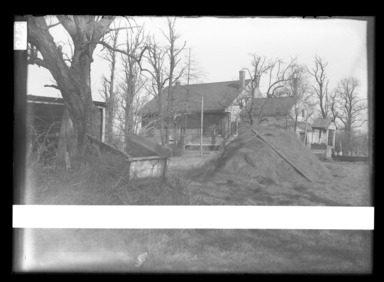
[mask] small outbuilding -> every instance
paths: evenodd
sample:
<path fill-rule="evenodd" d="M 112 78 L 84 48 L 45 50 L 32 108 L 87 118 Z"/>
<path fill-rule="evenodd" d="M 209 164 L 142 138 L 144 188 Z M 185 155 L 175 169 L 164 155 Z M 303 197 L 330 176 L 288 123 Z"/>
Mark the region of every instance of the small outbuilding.
<path fill-rule="evenodd" d="M 311 126 L 312 128 L 312 132 L 311 149 L 313 153 L 322 159 L 330 159 L 332 156 L 332 151 L 335 147 L 336 125 L 332 118 L 317 118 Z"/>

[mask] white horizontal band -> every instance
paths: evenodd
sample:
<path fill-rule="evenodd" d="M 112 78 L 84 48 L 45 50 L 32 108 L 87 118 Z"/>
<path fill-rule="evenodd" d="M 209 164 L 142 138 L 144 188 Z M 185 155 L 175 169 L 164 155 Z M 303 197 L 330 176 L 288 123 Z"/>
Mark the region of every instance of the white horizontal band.
<path fill-rule="evenodd" d="M 307 206 L 92 206 L 60 205 L 56 206 L 50 205 L 13 205 L 13 228 L 91 228 L 124 229 L 327 229 L 350 230 L 374 230 L 374 207 L 329 207 Z"/>

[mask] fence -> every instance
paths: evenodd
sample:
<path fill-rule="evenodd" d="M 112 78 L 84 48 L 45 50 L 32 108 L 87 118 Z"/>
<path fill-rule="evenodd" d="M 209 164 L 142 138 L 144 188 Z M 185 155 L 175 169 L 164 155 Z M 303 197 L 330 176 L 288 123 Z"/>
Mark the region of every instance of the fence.
<path fill-rule="evenodd" d="M 335 161 L 348 162 L 359 162 L 357 161 L 368 162 L 369 160 L 369 158 L 367 157 L 349 156 L 334 156 L 331 158 Z"/>

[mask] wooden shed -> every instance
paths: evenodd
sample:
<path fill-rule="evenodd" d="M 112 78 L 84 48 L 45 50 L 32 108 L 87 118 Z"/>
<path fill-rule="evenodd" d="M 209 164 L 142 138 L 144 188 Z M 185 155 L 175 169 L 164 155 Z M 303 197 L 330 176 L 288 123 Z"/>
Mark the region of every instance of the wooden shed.
<path fill-rule="evenodd" d="M 127 145 L 128 149 L 128 153 L 125 153 L 107 144 L 88 134 L 87 135 L 91 144 L 97 148 L 97 151 L 102 155 L 105 151 L 121 157 L 128 163 L 128 174 L 130 179 L 135 179 L 153 177 L 165 178 L 167 169 L 168 161 L 171 154 L 170 150 L 166 149 L 159 145 L 150 141 L 143 137 L 133 134 L 129 135 Z"/>
<path fill-rule="evenodd" d="M 332 156 L 332 151 L 335 147 L 336 125 L 332 118 L 317 118 L 311 126 L 313 131 L 312 133 L 311 148 L 314 154 L 316 154 L 319 158 L 324 159 L 330 159 Z"/>
<path fill-rule="evenodd" d="M 27 95 L 26 99 L 27 129 L 29 151 L 34 152 L 40 150 L 37 148 L 43 148 L 39 154 L 41 155 L 45 163 L 50 164 L 55 158 L 58 147 L 60 130 L 64 111 L 64 100 L 60 97 L 51 97 L 43 96 Z M 105 140 L 106 103 L 99 101 L 94 101 L 95 106 L 97 107 L 100 113 L 98 122 L 98 133 L 97 137 L 101 140 Z"/>

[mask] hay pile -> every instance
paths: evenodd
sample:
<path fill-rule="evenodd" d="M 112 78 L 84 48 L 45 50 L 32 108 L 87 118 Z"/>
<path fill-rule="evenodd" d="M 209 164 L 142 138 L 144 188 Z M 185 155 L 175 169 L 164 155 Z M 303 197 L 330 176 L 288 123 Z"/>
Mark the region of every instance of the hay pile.
<path fill-rule="evenodd" d="M 251 181 L 255 180 L 260 183 L 271 185 L 287 182 L 293 183 L 298 182 L 307 181 L 304 177 L 297 172 L 293 167 L 284 160 L 267 144 L 257 137 L 247 141 L 256 134 L 249 130 L 239 136 L 226 146 L 221 154 L 202 166 L 196 173 L 197 178 L 204 181 L 208 181 L 214 179 L 235 179 Z M 255 128 L 260 135 L 282 153 L 296 166 L 308 176 L 311 180 L 322 182 L 329 181 L 331 177 L 327 169 L 310 150 L 297 137 L 294 133 L 283 129 L 259 127 Z"/>

